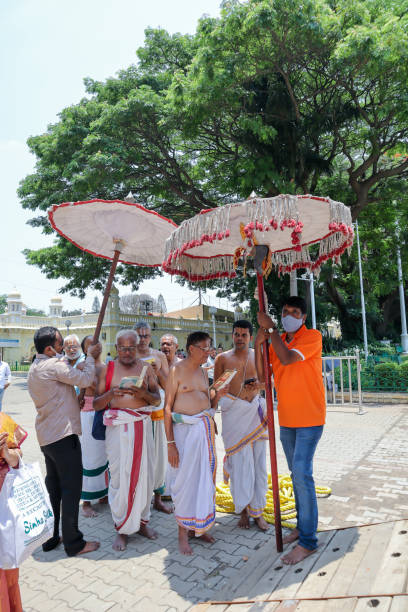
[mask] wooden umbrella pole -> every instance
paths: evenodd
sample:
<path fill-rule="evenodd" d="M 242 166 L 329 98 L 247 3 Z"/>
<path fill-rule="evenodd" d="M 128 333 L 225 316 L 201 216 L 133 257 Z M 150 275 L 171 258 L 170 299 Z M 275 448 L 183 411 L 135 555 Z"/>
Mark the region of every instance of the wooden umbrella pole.
<path fill-rule="evenodd" d="M 105 290 L 103 299 L 98 318 L 93 338 L 93 344 L 96 344 L 99 340 L 101 329 L 103 322 L 106 309 L 112 286 L 116 269 L 121 251 L 115 249 L 107 284 Z"/>
<path fill-rule="evenodd" d="M 277 552 L 283 552 L 282 534 L 280 505 L 279 490 L 275 433 L 273 406 L 273 399 L 271 383 L 271 371 L 269 359 L 269 343 L 266 339 L 263 345 L 263 361 L 265 377 L 265 392 L 267 408 L 267 417 L 269 441 L 273 497 L 275 521 L 275 535 Z M 259 307 L 261 312 L 266 312 L 264 296 L 264 284 L 262 274 L 257 271 L 257 281 L 259 301 Z"/>

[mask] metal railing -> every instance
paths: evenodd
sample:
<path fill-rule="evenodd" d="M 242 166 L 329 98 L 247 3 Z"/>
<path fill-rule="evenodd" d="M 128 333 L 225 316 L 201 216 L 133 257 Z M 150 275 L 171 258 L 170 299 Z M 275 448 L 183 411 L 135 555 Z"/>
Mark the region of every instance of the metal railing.
<path fill-rule="evenodd" d="M 361 415 L 365 414 L 362 405 L 361 372 L 361 368 L 359 350 L 355 355 L 339 356 L 327 356 L 322 358 L 323 362 L 323 379 L 325 392 L 326 406 L 351 406 L 356 405 L 358 409 L 357 414 Z M 353 377 L 355 380 L 357 393 L 353 396 Z M 358 401 L 353 401 L 355 396 Z"/>

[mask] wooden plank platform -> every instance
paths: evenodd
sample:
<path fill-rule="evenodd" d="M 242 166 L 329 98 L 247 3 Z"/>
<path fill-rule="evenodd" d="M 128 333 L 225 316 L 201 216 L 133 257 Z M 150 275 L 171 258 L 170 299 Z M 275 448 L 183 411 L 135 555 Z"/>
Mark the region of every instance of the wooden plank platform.
<path fill-rule="evenodd" d="M 367 597 L 348 597 L 340 599 L 323 599 L 319 600 L 313 599 L 306 600 L 288 599 L 275 602 L 262 602 L 242 604 L 238 603 L 226 604 L 221 605 L 208 603 L 198 604 L 191 609 L 191 612 L 235 612 L 367 612 L 374 608 L 380 612 L 407 612 L 408 608 L 408 595 L 403 596 Z"/>
<path fill-rule="evenodd" d="M 408 612 L 408 519 L 374 525 L 319 532 L 319 549 L 296 566 L 286 566 L 281 560 L 282 553 L 276 553 L 271 539 L 270 546 L 265 546 L 251 557 L 239 574 L 214 596 L 214 601 L 199 604 L 192 609 L 197 612 L 336 612 L 348 611 L 363 612 L 373 607 L 379 612 Z"/>

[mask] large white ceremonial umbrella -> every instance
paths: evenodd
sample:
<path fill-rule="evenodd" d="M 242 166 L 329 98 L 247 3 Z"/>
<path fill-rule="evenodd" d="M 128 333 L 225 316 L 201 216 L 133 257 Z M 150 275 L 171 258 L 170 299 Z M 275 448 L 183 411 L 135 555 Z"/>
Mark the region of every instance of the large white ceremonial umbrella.
<path fill-rule="evenodd" d="M 274 267 L 280 275 L 304 267 L 318 276 L 322 264 L 329 259 L 339 262 L 341 254 L 353 245 L 353 231 L 350 210 L 343 204 L 326 197 L 317 197 L 309 195 L 281 195 L 271 198 L 258 198 L 254 194 L 248 200 L 206 210 L 183 222 L 167 239 L 163 267 L 166 272 L 181 276 L 193 282 L 213 279 L 232 278 L 236 276 L 239 261 L 243 259 L 245 269 L 248 256 L 254 256 L 257 275 L 260 311 L 265 311 L 263 278 Z M 282 552 L 282 539 L 275 437 L 268 340 L 263 347 L 267 408 L 277 551 Z"/>
<path fill-rule="evenodd" d="M 177 226 L 173 221 L 134 202 L 130 193 L 129 201 L 96 199 L 87 201 L 68 202 L 52 206 L 48 211 L 49 220 L 53 228 L 62 236 L 79 248 L 95 256 L 111 260 L 112 263 L 93 339 L 94 343 L 98 341 L 110 292 L 118 262 L 138 266 L 159 267 L 163 262 L 165 241 Z"/>

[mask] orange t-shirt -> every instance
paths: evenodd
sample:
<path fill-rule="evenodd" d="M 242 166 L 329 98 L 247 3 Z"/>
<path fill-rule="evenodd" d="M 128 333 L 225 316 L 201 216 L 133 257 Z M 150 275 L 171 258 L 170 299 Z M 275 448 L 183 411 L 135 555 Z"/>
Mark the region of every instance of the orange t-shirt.
<path fill-rule="evenodd" d="M 302 356 L 302 360 L 285 366 L 281 363 L 272 346 L 270 346 L 270 361 L 273 372 L 278 401 L 278 413 L 280 425 L 286 427 L 302 427 L 319 426 L 324 424 L 326 410 L 325 395 L 322 377 L 322 340 L 321 333 L 314 329 L 308 329 L 303 325 L 295 334 L 291 342 L 285 342 L 286 334 L 282 334 L 281 338 L 290 350 L 294 350 Z"/>

